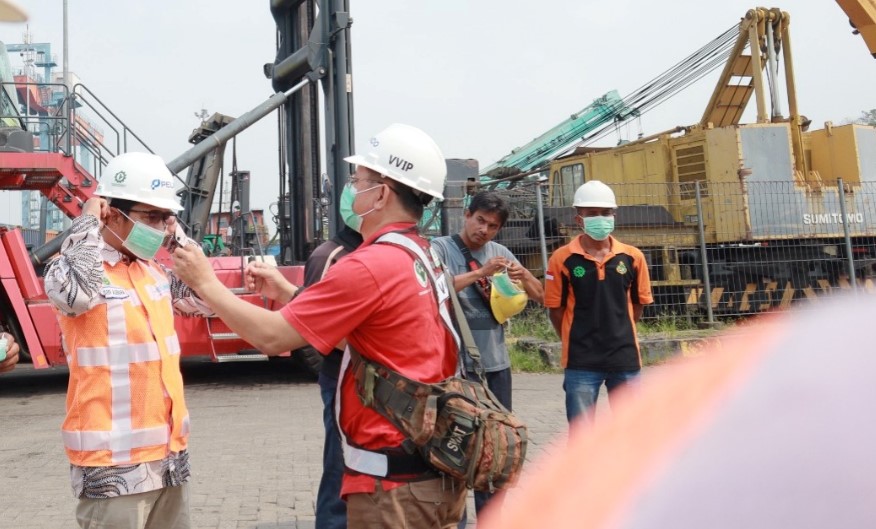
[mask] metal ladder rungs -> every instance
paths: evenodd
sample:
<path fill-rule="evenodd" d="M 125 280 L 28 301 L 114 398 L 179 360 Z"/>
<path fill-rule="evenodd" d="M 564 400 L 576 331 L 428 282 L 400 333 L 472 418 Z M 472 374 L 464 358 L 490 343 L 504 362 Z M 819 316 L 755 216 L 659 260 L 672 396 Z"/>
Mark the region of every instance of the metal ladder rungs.
<path fill-rule="evenodd" d="M 227 340 L 233 340 L 240 339 L 240 337 L 237 333 L 231 332 L 226 333 L 209 333 L 212 340 L 220 341 Z"/>
<path fill-rule="evenodd" d="M 250 354 L 242 353 L 236 354 L 227 354 L 217 355 L 216 361 L 220 363 L 231 362 L 266 361 L 269 360 L 269 356 L 259 353 Z"/>

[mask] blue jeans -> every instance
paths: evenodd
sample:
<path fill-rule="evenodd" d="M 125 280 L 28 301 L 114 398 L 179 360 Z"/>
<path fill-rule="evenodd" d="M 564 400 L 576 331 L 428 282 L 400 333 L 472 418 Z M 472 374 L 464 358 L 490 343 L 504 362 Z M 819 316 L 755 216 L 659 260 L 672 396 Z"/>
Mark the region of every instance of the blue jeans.
<path fill-rule="evenodd" d="M 640 383 L 640 370 L 615 372 L 605 371 L 594 371 L 574 369 L 565 369 L 563 386 L 565 397 L 567 419 L 570 424 L 580 417 L 582 422 L 592 422 L 595 412 L 595 407 L 600 389 L 604 382 L 609 394 L 609 403 L 614 390 L 625 385 L 629 385 L 638 387 Z"/>
<path fill-rule="evenodd" d="M 339 381 L 321 373 L 318 378 L 322 400 L 324 404 L 323 416 L 325 431 L 325 436 L 323 456 L 323 471 L 317 495 L 315 529 L 345 529 L 347 525 L 347 510 L 345 501 L 341 499 L 340 494 L 342 479 L 344 472 L 344 463 L 340 437 L 334 413 L 334 408 L 336 389 Z"/>
<path fill-rule="evenodd" d="M 492 391 L 499 401 L 510 411 L 512 408 L 512 387 L 511 368 L 495 372 L 489 372 L 485 373 L 486 383 L 487 387 Z M 501 504 L 502 498 L 502 494 L 476 491 L 474 494 L 476 512 L 478 515 L 489 502 L 495 502 Z M 464 510 L 462 519 L 458 525 L 458 529 L 465 529 L 467 522 L 467 512 Z M 476 378 L 473 373 L 469 373 L 469 378 Z"/>

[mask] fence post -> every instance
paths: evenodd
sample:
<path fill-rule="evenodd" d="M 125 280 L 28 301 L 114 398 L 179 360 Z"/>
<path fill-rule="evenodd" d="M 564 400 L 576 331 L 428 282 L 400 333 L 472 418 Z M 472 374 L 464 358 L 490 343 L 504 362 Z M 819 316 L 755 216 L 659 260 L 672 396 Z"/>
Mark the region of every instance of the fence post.
<path fill-rule="evenodd" d="M 850 233 L 847 211 L 845 200 L 844 184 L 842 178 L 837 178 L 839 204 L 840 203 L 841 218 L 844 234 L 845 245 L 847 257 L 847 263 L 850 285 L 854 293 L 857 292 L 856 278 L 853 253 L 852 249 Z"/>
<path fill-rule="evenodd" d="M 542 184 L 548 180 L 546 176 L 540 175 L 537 180 L 536 185 L 537 215 L 538 228 L 540 247 L 543 269 L 543 274 L 546 276 L 548 264 L 548 259 L 546 243 L 546 238 L 544 222 Z"/>
<path fill-rule="evenodd" d="M 701 181 L 697 180 L 695 184 L 697 213 L 702 269 L 704 289 L 704 295 L 706 299 L 707 323 L 714 324 L 714 318 L 711 301 L 712 297 L 707 253 L 706 248 L 705 234 L 703 218 L 703 211 L 701 199 Z"/>
<path fill-rule="evenodd" d="M 547 181 L 547 176 L 540 174 L 537 179 L 536 184 L 537 217 L 539 238 L 542 261 L 544 282 L 547 276 L 548 260 L 544 220 L 542 197 L 542 184 Z M 550 314 L 550 309 L 544 308 L 548 323 L 551 323 Z"/>

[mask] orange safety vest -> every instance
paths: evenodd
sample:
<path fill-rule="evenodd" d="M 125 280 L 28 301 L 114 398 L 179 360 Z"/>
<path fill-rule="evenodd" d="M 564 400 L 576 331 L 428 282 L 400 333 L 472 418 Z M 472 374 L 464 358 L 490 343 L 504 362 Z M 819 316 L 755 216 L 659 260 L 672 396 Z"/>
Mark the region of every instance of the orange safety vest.
<path fill-rule="evenodd" d="M 66 405 L 67 413 L 62 426 L 63 441 L 71 463 L 81 466 L 113 466 L 162 460 L 171 451 L 178 452 L 186 448 L 189 429 L 189 418 L 184 399 L 182 378 L 179 367 L 180 347 L 174 326 L 170 285 L 165 274 L 156 264 L 137 260 L 130 263 L 104 264 L 104 282 L 98 294 L 99 302 L 85 313 L 72 317 L 57 313 L 70 372 Z"/>

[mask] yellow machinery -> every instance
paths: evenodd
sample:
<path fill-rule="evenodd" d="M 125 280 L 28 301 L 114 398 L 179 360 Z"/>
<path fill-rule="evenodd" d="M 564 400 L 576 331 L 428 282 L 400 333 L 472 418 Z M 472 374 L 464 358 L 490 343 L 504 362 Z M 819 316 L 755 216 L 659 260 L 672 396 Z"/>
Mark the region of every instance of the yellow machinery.
<path fill-rule="evenodd" d="M 876 58 L 876 1 L 872 0 L 837 0 L 838 4 L 849 17 L 851 25 L 861 34 L 871 54 Z"/>
<path fill-rule="evenodd" d="M 777 9 L 750 9 L 739 25 L 738 38 L 699 124 L 681 127 L 613 148 L 580 147 L 574 152 L 550 163 L 548 213 L 558 219 L 568 234 L 573 234 L 572 196 L 577 186 L 592 178 L 613 186 L 619 202 L 616 237 L 645 250 L 658 294 L 667 306 L 706 306 L 734 314 L 760 311 L 858 281 L 868 289 L 873 286 L 869 278 L 876 259 L 876 128 L 852 124 L 808 131 L 809 121 L 798 113 L 789 28 L 790 15 Z M 757 111 L 757 123 L 740 124 L 740 119 L 753 94 Z M 783 117 L 778 106 L 780 80 L 783 76 L 789 114 Z M 871 25 L 873 0 L 866 0 Z M 706 279 L 711 280 L 711 292 L 705 291 Z"/>

